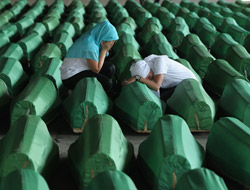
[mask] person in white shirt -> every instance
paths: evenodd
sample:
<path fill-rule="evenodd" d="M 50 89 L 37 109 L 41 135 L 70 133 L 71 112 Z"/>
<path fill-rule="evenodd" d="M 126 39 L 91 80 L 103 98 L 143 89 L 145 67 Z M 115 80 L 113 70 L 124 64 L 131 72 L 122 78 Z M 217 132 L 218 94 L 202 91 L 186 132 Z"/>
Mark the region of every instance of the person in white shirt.
<path fill-rule="evenodd" d="M 180 63 L 176 61 L 171 59 L 166 55 L 156 55 L 152 54 L 144 59 L 136 62 L 131 65 L 130 70 L 132 77 L 127 79 L 123 80 L 122 84 L 127 85 L 133 82 L 138 81 L 147 85 L 151 89 L 157 93 L 155 94 L 163 100 L 165 100 L 170 97 L 173 92 L 174 88 L 183 80 L 188 78 L 192 78 L 197 80 L 194 74 L 186 67 Z"/>

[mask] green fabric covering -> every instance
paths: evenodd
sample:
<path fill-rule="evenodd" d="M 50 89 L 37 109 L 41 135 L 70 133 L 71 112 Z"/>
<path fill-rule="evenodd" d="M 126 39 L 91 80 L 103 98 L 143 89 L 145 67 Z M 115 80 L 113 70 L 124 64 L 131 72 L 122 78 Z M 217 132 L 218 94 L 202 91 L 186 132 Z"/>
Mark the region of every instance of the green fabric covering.
<path fill-rule="evenodd" d="M 208 68 L 208 70 L 204 78 L 204 80 L 211 91 L 216 94 L 220 96 L 221 96 L 224 89 L 227 84 L 236 78 L 240 78 L 246 80 L 247 80 L 244 76 L 237 71 L 226 61 L 222 59 L 217 59 L 211 63 Z"/>
<path fill-rule="evenodd" d="M 164 7 L 160 7 L 160 9 L 159 7 L 155 15 L 160 21 L 162 25 L 164 30 L 168 30 L 168 28 L 173 20 L 174 20 L 175 16 L 174 14 L 170 12 Z"/>
<path fill-rule="evenodd" d="M 6 106 L 9 106 L 9 103 L 11 99 L 8 89 L 8 88 L 5 82 L 1 79 L 0 80 L 0 111 L 2 111 L 6 112 Z"/>
<path fill-rule="evenodd" d="M 198 13 L 200 8 L 201 8 L 199 4 L 196 2 L 190 2 L 189 7 L 190 12 L 193 12 Z"/>
<path fill-rule="evenodd" d="M 186 58 L 190 63 L 194 69 L 200 76 L 201 78 L 205 78 L 204 77 L 207 71 L 207 69 L 209 65 L 215 58 L 212 56 L 204 45 L 196 44 L 198 45 L 193 45 L 190 49 L 189 54 Z"/>
<path fill-rule="evenodd" d="M 146 9 L 142 7 L 138 7 L 136 10 L 135 14 L 133 18 L 134 18 L 137 25 L 137 26 L 141 28 L 146 22 L 148 19 L 152 17 L 152 14 L 146 10 Z"/>
<path fill-rule="evenodd" d="M 249 17 L 242 13 L 238 12 L 236 12 L 233 16 L 234 20 L 235 19 L 239 26 L 243 27 L 244 29 L 245 25 L 246 27 L 247 21 L 249 18 Z"/>
<path fill-rule="evenodd" d="M 250 175 L 249 154 L 248 152 L 249 148 L 250 130 L 247 126 L 237 119 L 232 117 L 224 117 L 219 120 L 214 124 L 213 128 L 209 134 L 206 146 L 206 154 L 208 165 L 212 168 L 216 168 L 221 171 L 225 175 L 230 178 L 236 180 L 240 183 L 244 185 L 245 187 L 250 186 L 249 178 L 248 176 Z"/>
<path fill-rule="evenodd" d="M 130 177 L 128 176 L 124 173 L 120 171 L 115 170 L 115 171 L 110 170 L 106 170 L 106 171 L 99 173 L 90 183 L 87 189 L 90 190 L 100 190 L 104 189 L 113 190 L 137 190 L 137 189 Z"/>
<path fill-rule="evenodd" d="M 159 7 L 161 7 L 159 3 L 156 3 L 151 0 L 147 0 L 143 3 L 143 7 L 147 10 L 153 15 L 155 15 L 155 14 L 157 11 Z"/>
<path fill-rule="evenodd" d="M 136 30 L 137 28 L 137 26 L 135 20 L 131 17 L 127 17 L 125 18 L 120 22 L 130 25 L 129 26 L 133 29 L 131 30 Z"/>
<path fill-rule="evenodd" d="M 85 8 L 81 0 L 74 0 L 76 1 L 72 1 L 68 8 L 69 12 L 78 11 L 79 11 L 83 14 L 85 14 Z"/>
<path fill-rule="evenodd" d="M 244 29 L 247 29 L 245 30 L 250 31 L 250 19 L 249 17 L 246 21 L 246 26 L 245 24 Z M 249 9 L 250 9 L 250 8 L 249 7 Z M 249 36 L 249 35 L 248 34 L 248 36 Z"/>
<path fill-rule="evenodd" d="M 36 116 L 28 116 L 23 115 L 13 124 L 8 132 L 0 141 L 0 148 L 1 152 L 0 163 L 0 178 L 4 177 L 14 170 L 24 168 L 31 169 L 39 173 L 44 176 L 48 176 L 52 172 L 55 165 L 58 160 L 59 162 L 59 151 L 58 147 L 50 135 L 46 125 L 40 117 Z"/>
<path fill-rule="evenodd" d="M 242 74 L 246 77 L 249 77 L 250 75 L 250 68 L 249 70 L 250 64 L 250 55 L 247 51 L 242 45 L 238 44 L 234 45 L 233 45 L 228 48 L 227 53 L 225 59 L 226 60 L 229 62 L 232 67 L 233 67 Z"/>
<path fill-rule="evenodd" d="M 211 13 L 211 12 L 208 8 L 204 7 L 201 7 L 199 10 L 198 14 L 201 18 L 202 17 L 208 18 Z"/>
<path fill-rule="evenodd" d="M 91 23 L 89 24 L 85 27 L 84 28 L 83 33 L 91 29 L 98 24 L 96 23 Z"/>
<path fill-rule="evenodd" d="M 130 44 L 134 46 L 137 51 L 138 51 L 140 47 L 139 43 L 138 43 L 133 35 L 125 33 L 122 33 L 120 37 L 119 35 L 119 38 L 115 44 L 114 45 L 112 49 L 112 51 L 116 53 L 121 49 L 128 44 Z"/>
<path fill-rule="evenodd" d="M 146 54 L 164 55 L 168 55 L 169 58 L 175 59 L 179 58 L 177 54 L 174 51 L 172 46 L 168 41 L 164 34 L 160 33 L 152 36 L 148 43 L 144 46 L 144 51 L 148 53 Z"/>
<path fill-rule="evenodd" d="M 180 59 L 176 59 L 176 61 L 180 63 L 186 67 L 190 70 L 192 71 L 192 72 L 200 83 L 202 83 L 202 79 L 200 77 L 192 67 L 188 61 L 184 59 L 178 58 Z"/>
<path fill-rule="evenodd" d="M 224 19 L 224 15 L 223 17 L 219 12 L 212 12 L 209 16 L 208 18 L 215 27 L 218 28 L 220 27 Z"/>
<path fill-rule="evenodd" d="M 60 92 L 62 90 L 63 86 L 63 84 L 61 78 L 60 68 L 62 64 L 62 61 L 60 59 L 56 58 L 50 58 L 38 71 L 31 76 L 32 77 L 31 80 L 35 80 L 33 79 L 37 77 L 45 76 L 51 80 L 54 84 L 55 88 Z"/>
<path fill-rule="evenodd" d="M 187 123 L 183 119 L 178 116 L 174 115 L 166 115 L 160 118 L 157 122 L 148 138 L 140 144 L 139 148 L 138 161 L 141 168 L 147 180 L 151 185 L 153 189 L 158 190 L 170 190 L 175 189 L 175 186 L 179 179 L 181 175 L 191 169 L 199 168 L 202 166 L 205 155 L 205 152 L 203 148 L 194 138 L 189 130 Z"/>
<path fill-rule="evenodd" d="M 3 17 L 1 17 L 0 20 L 0 27 L 1 27 L 8 23 L 8 22 L 7 18 Z"/>
<path fill-rule="evenodd" d="M 225 17 L 221 25 L 218 29 L 218 30 L 222 32 L 227 33 L 227 31 L 229 27 L 235 25 L 233 26 L 238 26 L 238 25 L 234 18 L 230 17 Z"/>
<path fill-rule="evenodd" d="M 182 7 L 182 9 L 181 7 L 176 15 L 176 17 L 180 17 L 185 18 L 189 13 L 190 15 L 190 12 L 188 8 Z"/>
<path fill-rule="evenodd" d="M 221 99 L 219 101 L 219 105 L 222 110 L 226 113 L 226 115 L 234 117 L 238 119 L 242 122 L 249 127 L 250 127 L 250 119 L 249 115 L 250 111 L 250 86 L 249 81 L 248 81 L 241 79 L 236 79 L 229 83 L 225 86 Z"/>
<path fill-rule="evenodd" d="M 25 4 L 25 1 L 22 1 L 20 0 L 18 1 L 12 5 L 12 6 L 9 10 L 13 13 L 15 18 L 18 19 L 18 17 L 20 14 L 24 9 L 24 7 L 28 4 L 27 0 Z"/>
<path fill-rule="evenodd" d="M 19 20 L 15 23 L 16 27 L 17 25 L 18 31 L 21 35 L 24 35 L 29 27 L 33 25 L 34 23 L 34 18 L 28 17 L 23 17 L 23 18 Z"/>
<path fill-rule="evenodd" d="M 65 57 L 69 49 L 73 44 L 73 41 L 71 37 L 68 33 L 64 32 L 60 32 L 62 33 L 56 35 L 53 41 L 53 43 L 55 43 L 61 51 L 62 57 Z"/>
<path fill-rule="evenodd" d="M 176 17 L 172 22 L 170 26 L 170 33 L 168 33 L 167 37 L 169 40 L 172 46 L 175 48 L 179 46 L 186 35 L 190 34 L 189 28 L 187 24 L 183 18 L 181 17 Z"/>
<path fill-rule="evenodd" d="M 95 77 L 90 77 L 92 78 L 85 78 L 80 80 L 75 87 L 71 95 L 70 95 L 65 99 L 63 103 L 64 113 L 67 120 L 70 124 L 74 132 L 79 133 L 83 131 L 87 121 L 93 117 L 98 114 L 104 114 L 110 111 L 112 106 L 112 102 L 110 102 L 108 97 L 102 86 L 99 82 Z"/>
<path fill-rule="evenodd" d="M 208 8 L 209 8 L 211 12 L 220 12 L 221 6 L 218 4 L 214 2 L 210 2 L 207 7 Z"/>
<path fill-rule="evenodd" d="M 167 106 L 177 114 L 184 118 L 188 125 L 191 131 L 206 131 L 211 129 L 212 127 L 216 111 L 215 105 L 213 101 L 206 92 L 203 88 L 200 82 L 194 79 L 186 79 L 179 83 L 176 87 L 172 95 L 167 101 Z"/>
<path fill-rule="evenodd" d="M 34 32 L 32 33 L 31 33 L 24 38 L 23 38 L 19 41 L 18 42 L 18 43 L 22 49 L 24 53 L 24 56 L 29 62 L 31 59 L 34 55 L 36 51 L 43 43 L 43 41 L 39 34 L 35 32 Z"/>
<path fill-rule="evenodd" d="M 182 0 L 180 3 L 181 7 L 183 7 L 188 8 L 190 4 L 190 1 L 188 0 Z"/>
<path fill-rule="evenodd" d="M 74 38 L 75 34 L 75 30 L 73 25 L 69 22 L 64 22 L 63 24 L 59 25 L 60 26 L 56 29 L 55 34 L 52 35 L 54 36 L 58 35 L 63 32 L 69 33 L 67 34 L 72 38 Z"/>
<path fill-rule="evenodd" d="M 168 6 L 171 5 L 169 4 L 173 2 L 170 0 L 163 0 L 161 6 L 167 8 L 168 10 Z"/>
<path fill-rule="evenodd" d="M 51 112 L 56 108 L 59 106 L 60 102 L 60 97 L 59 97 L 56 89 L 52 81 L 49 79 L 45 77 L 40 77 L 42 78 L 37 78 L 36 80 L 30 81 L 30 82 L 22 92 L 12 101 L 11 110 L 11 124 L 13 124 L 20 116 L 25 115 L 34 115 L 38 116 L 43 117 L 44 120 L 48 120 L 49 114 Z"/>
<path fill-rule="evenodd" d="M 226 7 L 222 7 L 224 8 L 221 8 L 220 14 L 225 17 L 232 17 L 234 13 L 235 12 L 231 11 L 232 10 Z"/>
<path fill-rule="evenodd" d="M 16 37 L 18 34 L 17 30 L 18 30 L 16 25 L 14 25 L 9 23 L 0 28 L 0 31 L 6 35 L 10 40 Z"/>
<path fill-rule="evenodd" d="M 14 13 L 13 15 L 12 11 L 8 10 L 5 10 L 5 11 L 1 13 L 1 17 L 4 17 L 5 18 L 7 22 L 14 18 Z"/>
<path fill-rule="evenodd" d="M 152 35 L 159 34 L 161 32 L 162 28 L 162 26 L 158 18 L 154 17 L 150 18 L 149 18 L 146 22 L 141 29 L 141 31 L 138 35 L 138 39 L 141 43 L 142 47 L 143 46 L 147 43 L 148 43 L 152 36 Z"/>
<path fill-rule="evenodd" d="M 49 190 L 49 188 L 46 181 L 45 180 L 40 174 L 33 170 L 29 169 L 19 169 L 10 173 L 10 174 L 3 178 L 1 182 L 0 183 L 0 189 L 3 190 L 32 190 Z"/>
<path fill-rule="evenodd" d="M 70 164 L 72 168 L 74 178 L 77 180 L 79 189 L 86 189 L 91 181 L 97 174 L 102 172 L 106 170 L 116 170 L 126 172 L 131 170 L 132 165 L 135 158 L 134 155 L 134 150 L 133 146 L 124 136 L 117 121 L 110 116 L 105 114 L 97 115 L 88 121 L 85 127 L 84 131 L 74 143 L 70 147 L 68 153 Z"/>
<path fill-rule="evenodd" d="M 250 8 L 247 7 L 243 9 L 242 12 L 244 14 L 249 17 L 250 15 Z"/>
<path fill-rule="evenodd" d="M 8 35 L 7 37 L 4 33 L 0 33 L 0 49 L 9 43 L 10 41 L 8 37 Z"/>
<path fill-rule="evenodd" d="M 9 44 L 5 47 L 1 49 L 0 53 L 1 57 L 9 58 L 13 58 L 17 60 L 20 60 L 23 56 L 24 54 L 22 49 L 19 44 L 15 43 L 11 43 Z"/>
<path fill-rule="evenodd" d="M 42 12 L 43 14 L 44 7 L 36 7 L 38 8 L 34 8 L 27 11 L 23 16 L 25 17 L 29 17 L 35 19 L 33 20 L 37 19 L 38 16 L 41 16 Z"/>
<path fill-rule="evenodd" d="M 129 34 L 134 36 L 135 35 L 135 31 L 133 30 L 131 26 L 125 23 L 122 23 L 116 27 L 117 32 L 119 37 L 125 33 L 125 34 Z"/>
<path fill-rule="evenodd" d="M 142 58 L 140 54 L 132 44 L 124 44 L 124 45 L 110 60 L 110 62 L 114 63 L 114 64 L 116 68 L 116 74 L 118 78 L 119 81 L 121 81 L 126 78 L 130 77 L 130 73 L 129 69 L 132 61 L 137 60 L 141 60 Z"/>
<path fill-rule="evenodd" d="M 182 41 L 181 45 L 177 48 L 178 54 L 183 57 L 186 57 L 191 54 L 190 51 L 192 46 L 197 45 L 204 45 L 201 41 L 198 35 L 192 33 L 185 36 L 185 37 Z"/>
<path fill-rule="evenodd" d="M 203 25 L 207 24 L 208 25 L 209 25 L 215 29 L 213 30 L 216 30 L 215 26 L 206 18 L 204 17 L 200 17 L 199 21 L 198 19 L 197 21 L 193 28 L 191 29 L 195 31 L 195 33 L 201 29 Z"/>
<path fill-rule="evenodd" d="M 244 8 L 242 7 L 241 6 L 236 4 L 237 3 L 230 3 L 226 6 L 229 8 L 234 12 L 239 12 Z"/>
<path fill-rule="evenodd" d="M 250 33 L 250 32 L 249 32 L 241 27 L 240 26 L 230 25 L 226 30 L 225 32 L 231 35 L 233 39 L 242 45 L 243 45 L 246 38 Z"/>
<path fill-rule="evenodd" d="M 165 113 L 165 103 L 160 100 L 146 85 L 139 82 L 133 82 L 127 86 L 123 86 L 120 96 L 115 100 L 115 105 L 116 114 L 131 126 L 135 131 L 140 132 L 150 132 L 153 128 L 158 119 Z"/>
<path fill-rule="evenodd" d="M 197 31 L 197 35 L 200 36 L 201 41 L 205 44 L 206 47 L 210 49 L 214 43 L 216 39 L 216 38 L 219 34 L 213 26 L 206 24 L 205 24 L 200 28 L 201 29 Z"/>
<path fill-rule="evenodd" d="M 56 28 L 57 27 L 60 25 L 60 21 L 59 18 L 53 17 L 49 17 L 42 20 L 43 25 L 44 24 L 49 35 L 52 36 L 53 32 Z"/>
<path fill-rule="evenodd" d="M 132 17 L 134 17 L 136 11 L 139 7 L 143 7 L 139 4 L 139 2 L 132 0 L 127 0 L 124 6 Z"/>
<path fill-rule="evenodd" d="M 76 34 L 77 35 L 83 34 L 82 33 L 82 31 L 85 25 L 83 19 L 84 18 L 78 17 L 73 17 L 68 21 L 73 24 Z"/>
<path fill-rule="evenodd" d="M 208 0 L 200 0 L 199 3 L 199 5 L 203 7 L 207 7 L 209 3 Z"/>
<path fill-rule="evenodd" d="M 235 41 L 229 34 L 225 33 L 222 33 L 218 35 L 212 47 L 211 46 L 211 51 L 212 55 L 213 55 L 217 58 L 225 59 L 227 52 L 228 48 L 232 46 L 233 45 L 235 45 L 239 43 Z"/>
<path fill-rule="evenodd" d="M 184 18 L 187 24 L 191 30 L 192 30 L 196 23 L 199 19 L 199 15 L 198 17 L 197 13 L 193 12 L 189 12 L 191 13 L 187 14 Z"/>
<path fill-rule="evenodd" d="M 61 56 L 61 51 L 57 45 L 53 43 L 47 43 L 42 46 L 42 48 L 36 54 L 32 60 L 31 63 L 32 70 L 36 72 L 37 71 L 49 60 L 47 59 L 53 58 L 55 57 L 60 59 L 62 55 Z"/>
<path fill-rule="evenodd" d="M 17 95 L 23 88 L 26 83 L 28 76 L 23 70 L 21 63 L 17 60 L 13 58 L 0 58 L 0 77 L 5 83 L 7 85 L 9 94 L 13 97 Z"/>
<path fill-rule="evenodd" d="M 181 7 L 179 4 L 180 3 L 172 2 L 168 5 L 167 9 L 175 15 L 176 15 Z"/>
<path fill-rule="evenodd" d="M 243 7 L 246 7 L 248 4 L 240 0 L 236 0 L 235 2 L 238 6 L 239 5 Z"/>
<path fill-rule="evenodd" d="M 229 4 L 224 0 L 218 0 L 217 3 L 218 4 L 223 7 L 225 7 Z"/>
<path fill-rule="evenodd" d="M 209 190 L 219 189 L 220 190 L 228 190 L 227 186 L 225 184 L 224 180 L 212 171 L 208 169 L 204 168 L 198 168 L 200 169 L 195 169 L 187 172 L 182 175 L 178 182 L 176 186 L 176 190 L 183 190 L 184 186 L 185 188 L 185 190 L 192 190 L 196 189 Z"/>
<path fill-rule="evenodd" d="M 250 51 L 250 35 L 248 35 L 245 40 L 244 45 L 244 46 L 249 53 Z"/>
<path fill-rule="evenodd" d="M 29 33 L 33 33 L 34 32 L 38 34 L 39 35 L 41 36 L 39 37 L 44 37 L 47 31 L 45 25 L 44 24 L 40 22 L 36 22 L 33 27 L 29 30 Z"/>
<path fill-rule="evenodd" d="M 112 23 L 115 25 L 117 25 L 121 23 L 124 18 L 129 17 L 129 15 L 126 9 L 122 7 L 121 6 L 121 10 L 120 11 L 116 11 L 113 15 Z"/>
<path fill-rule="evenodd" d="M 112 13 L 116 11 L 114 9 L 120 5 L 120 3 L 116 0 L 109 0 L 105 7 L 105 8 L 110 15 L 111 11 Z"/>

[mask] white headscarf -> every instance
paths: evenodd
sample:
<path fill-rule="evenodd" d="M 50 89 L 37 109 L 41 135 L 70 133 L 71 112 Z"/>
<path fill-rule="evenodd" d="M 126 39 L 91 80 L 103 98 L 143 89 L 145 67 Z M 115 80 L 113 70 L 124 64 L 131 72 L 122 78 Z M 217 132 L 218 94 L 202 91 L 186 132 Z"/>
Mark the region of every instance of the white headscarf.
<path fill-rule="evenodd" d="M 146 78 L 150 71 L 150 67 L 147 63 L 146 61 L 142 60 L 138 61 L 137 62 L 132 64 L 130 68 L 131 76 L 135 76 L 138 75 L 144 78 Z"/>

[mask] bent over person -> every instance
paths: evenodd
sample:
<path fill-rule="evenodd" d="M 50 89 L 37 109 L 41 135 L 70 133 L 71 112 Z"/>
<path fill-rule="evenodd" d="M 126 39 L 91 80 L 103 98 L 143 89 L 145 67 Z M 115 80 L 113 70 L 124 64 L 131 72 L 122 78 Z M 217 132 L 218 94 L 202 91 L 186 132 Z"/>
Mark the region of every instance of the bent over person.
<path fill-rule="evenodd" d="M 67 53 L 62 65 L 60 68 L 61 74 L 61 78 L 65 86 L 69 89 L 73 89 L 79 80 L 86 77 L 96 77 L 97 79 L 102 85 L 105 91 L 109 92 L 112 86 L 112 78 L 115 73 L 115 68 L 113 64 L 109 63 L 104 63 L 105 58 L 112 47 L 114 43 L 118 38 L 117 32 L 114 26 L 108 21 L 105 21 L 98 24 L 90 30 L 82 34 L 74 43 L 70 48 Z"/>
<path fill-rule="evenodd" d="M 135 81 L 138 81 L 145 84 L 156 93 L 156 95 L 165 101 L 171 96 L 173 92 L 175 87 L 183 80 L 188 78 L 192 78 L 197 80 L 194 74 L 186 67 L 180 63 L 176 61 L 171 59 L 166 55 L 151 55 L 142 60 L 138 61 L 132 64 L 130 68 L 131 76 L 133 77 L 123 80 L 122 84 L 127 85 Z"/>

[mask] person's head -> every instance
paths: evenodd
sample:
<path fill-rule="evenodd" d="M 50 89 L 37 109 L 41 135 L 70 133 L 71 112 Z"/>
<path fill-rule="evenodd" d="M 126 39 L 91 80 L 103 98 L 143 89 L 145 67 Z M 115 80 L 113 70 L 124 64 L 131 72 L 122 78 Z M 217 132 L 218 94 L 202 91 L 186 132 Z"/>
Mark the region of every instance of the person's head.
<path fill-rule="evenodd" d="M 132 64 L 130 68 L 131 76 L 135 76 L 138 75 L 144 78 L 146 78 L 152 80 L 151 78 L 153 78 L 153 72 L 150 68 L 150 67 L 147 62 L 143 60 L 140 60 Z"/>
<path fill-rule="evenodd" d="M 116 29 L 110 22 L 106 21 L 103 22 L 99 23 L 96 26 L 90 30 L 90 34 L 94 37 L 95 40 L 97 45 L 100 45 L 102 41 L 114 41 L 119 39 Z"/>

